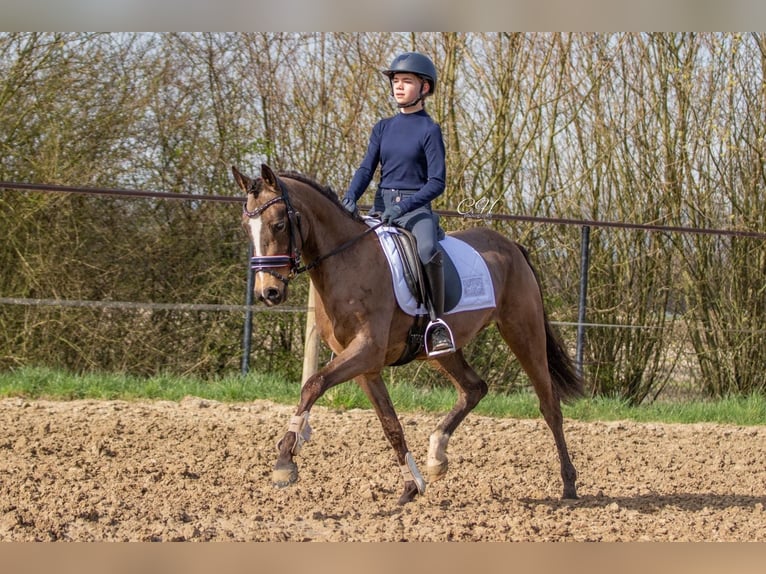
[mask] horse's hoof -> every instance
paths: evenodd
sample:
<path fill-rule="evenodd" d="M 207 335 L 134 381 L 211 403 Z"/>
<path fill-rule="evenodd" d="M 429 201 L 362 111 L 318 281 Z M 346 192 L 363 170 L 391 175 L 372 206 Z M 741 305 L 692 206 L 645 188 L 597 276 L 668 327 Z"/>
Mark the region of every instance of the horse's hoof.
<path fill-rule="evenodd" d="M 288 466 L 273 469 L 272 480 L 274 485 L 281 488 L 289 486 L 295 483 L 298 478 L 298 469 L 296 463 L 292 463 Z"/>
<path fill-rule="evenodd" d="M 398 505 L 403 505 L 408 503 L 414 500 L 419 493 L 417 485 L 414 481 L 407 481 L 405 484 L 404 490 L 398 501 Z"/>
<path fill-rule="evenodd" d="M 575 500 L 579 498 L 577 494 L 576 488 L 572 487 L 570 488 L 564 488 L 562 499 L 567 500 Z"/>
<path fill-rule="evenodd" d="M 434 464 L 429 463 L 426 467 L 426 473 L 428 477 L 428 482 L 433 482 L 445 476 L 447 472 L 448 468 L 448 461 L 444 459 L 444 461 Z"/>

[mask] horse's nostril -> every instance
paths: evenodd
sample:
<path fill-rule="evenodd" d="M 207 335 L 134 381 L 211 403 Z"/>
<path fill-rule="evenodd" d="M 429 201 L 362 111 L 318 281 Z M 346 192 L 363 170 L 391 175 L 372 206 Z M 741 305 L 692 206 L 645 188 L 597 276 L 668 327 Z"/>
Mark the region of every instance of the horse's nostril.
<path fill-rule="evenodd" d="M 280 293 L 278 289 L 274 287 L 268 287 L 265 292 L 265 297 L 268 301 L 272 303 L 276 303 L 280 301 Z"/>

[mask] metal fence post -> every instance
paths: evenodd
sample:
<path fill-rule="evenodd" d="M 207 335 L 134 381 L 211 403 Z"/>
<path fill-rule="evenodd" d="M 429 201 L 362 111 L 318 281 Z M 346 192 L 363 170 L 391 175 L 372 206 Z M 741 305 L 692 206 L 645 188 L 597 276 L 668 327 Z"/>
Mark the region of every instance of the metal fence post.
<path fill-rule="evenodd" d="M 589 259 L 590 226 L 582 226 L 581 233 L 581 270 L 577 334 L 576 363 L 577 373 L 581 376 L 583 372 L 583 355 L 585 332 L 586 306 L 588 281 Z"/>
<path fill-rule="evenodd" d="M 249 370 L 249 360 L 251 347 L 252 333 L 253 312 L 251 307 L 253 303 L 254 272 L 249 264 L 253 254 L 253 249 L 252 242 L 249 242 L 248 253 L 248 264 L 247 287 L 245 302 L 247 308 L 245 314 L 245 318 L 243 332 L 242 355 L 241 364 L 241 374 L 246 375 Z"/>

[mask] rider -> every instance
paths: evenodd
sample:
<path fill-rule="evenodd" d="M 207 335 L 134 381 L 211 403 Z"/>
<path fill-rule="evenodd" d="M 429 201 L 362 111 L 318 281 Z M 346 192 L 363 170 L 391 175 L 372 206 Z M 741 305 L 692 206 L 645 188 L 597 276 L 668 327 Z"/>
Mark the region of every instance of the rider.
<path fill-rule="evenodd" d="M 373 127 L 364 159 L 355 173 L 343 199 L 344 208 L 353 213 L 357 208 L 356 203 L 366 190 L 380 164 L 380 181 L 375 195 L 373 212 L 382 212 L 381 220 L 387 224 L 395 224 L 409 230 L 416 238 L 418 251 L 428 285 L 430 322 L 426 329 L 429 357 L 455 351 L 452 334 L 442 317 L 444 310 L 444 279 L 442 254 L 438 247 L 438 237 L 441 232 L 437 215 L 432 212 L 431 202 L 444 192 L 446 167 L 445 150 L 441 129 L 424 108 L 425 99 L 434 93 L 437 82 L 436 68 L 430 58 L 418 52 L 406 52 L 397 56 L 383 74 L 388 77 L 391 91 L 400 113 L 381 120 Z"/>

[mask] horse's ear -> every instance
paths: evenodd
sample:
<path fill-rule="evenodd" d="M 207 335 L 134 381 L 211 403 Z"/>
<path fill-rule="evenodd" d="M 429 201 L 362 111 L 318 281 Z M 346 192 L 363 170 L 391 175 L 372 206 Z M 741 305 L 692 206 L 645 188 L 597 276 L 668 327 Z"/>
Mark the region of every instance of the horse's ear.
<path fill-rule="evenodd" d="M 262 162 L 261 167 L 261 176 L 264 182 L 268 185 L 275 190 L 279 190 L 279 185 L 277 176 L 270 166 Z"/>
<path fill-rule="evenodd" d="M 233 175 L 236 181 L 239 186 L 245 193 L 245 194 L 249 193 L 252 188 L 253 190 L 253 180 L 240 172 L 236 167 L 232 165 L 231 167 Z"/>

